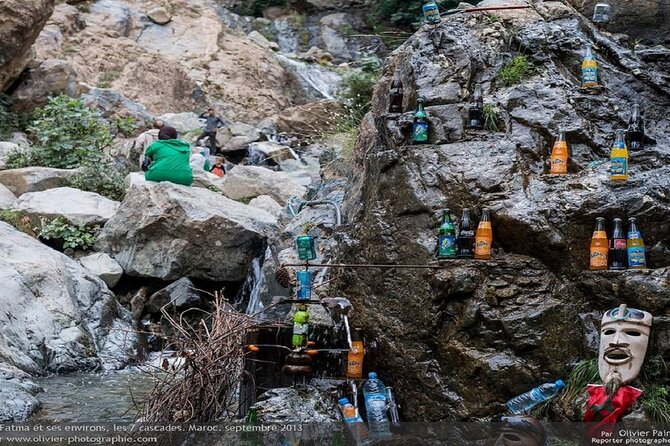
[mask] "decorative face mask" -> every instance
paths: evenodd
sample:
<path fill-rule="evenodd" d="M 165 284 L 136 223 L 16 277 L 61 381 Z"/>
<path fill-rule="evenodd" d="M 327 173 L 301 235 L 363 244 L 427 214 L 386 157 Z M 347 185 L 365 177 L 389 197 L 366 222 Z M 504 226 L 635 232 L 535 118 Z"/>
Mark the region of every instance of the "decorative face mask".
<path fill-rule="evenodd" d="M 613 380 L 620 380 L 621 384 L 627 384 L 635 380 L 641 369 L 647 349 L 652 320 L 652 314 L 641 310 L 627 308 L 625 303 L 619 307 L 607 311 L 602 318 L 599 357 L 599 375 L 606 385 Z"/>
<path fill-rule="evenodd" d="M 485 443 L 485 446 L 544 446 L 546 438 L 546 434 L 544 428 L 535 418 L 524 415 L 515 415 L 513 416 L 503 416 L 498 421 L 493 423 L 491 431 Z"/>

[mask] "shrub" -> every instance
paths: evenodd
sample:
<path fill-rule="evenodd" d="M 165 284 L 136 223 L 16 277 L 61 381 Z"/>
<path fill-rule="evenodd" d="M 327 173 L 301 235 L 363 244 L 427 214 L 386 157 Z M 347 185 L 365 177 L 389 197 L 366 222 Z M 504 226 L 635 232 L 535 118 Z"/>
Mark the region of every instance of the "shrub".
<path fill-rule="evenodd" d="M 412 28 L 421 23 L 423 15 L 422 8 L 422 2 L 417 1 L 397 0 L 375 0 L 372 5 L 373 12 L 371 18 L 374 25 L 389 26 L 389 25 L 402 28 Z M 442 11 L 458 6 L 459 0 L 438 0 L 437 2 Z"/>
<path fill-rule="evenodd" d="M 379 77 L 380 62 L 378 58 L 374 57 L 361 59 L 359 67 L 353 69 L 342 79 L 340 98 L 344 100 L 347 106 L 354 115 L 362 117 L 369 111 L 374 87 Z"/>
<path fill-rule="evenodd" d="M 62 95 L 50 98 L 45 106 L 35 112 L 35 117 L 28 129 L 37 142 L 25 162 L 29 162 L 33 165 L 58 168 L 74 168 L 86 162 L 94 162 L 100 159 L 102 155 L 102 150 L 111 144 L 112 139 L 108 125 L 97 113 L 85 106 L 81 99 L 75 99 Z M 18 157 L 10 157 L 11 164 L 18 162 Z"/>
<path fill-rule="evenodd" d="M 42 220 L 41 228 L 39 233 L 39 237 L 46 240 L 57 240 L 62 241 L 64 250 L 68 248 L 85 250 L 91 248 L 95 243 L 100 226 L 87 226 L 83 224 L 75 225 L 71 224 L 62 217 L 57 217 L 49 221 Z"/>
<path fill-rule="evenodd" d="M 516 56 L 503 67 L 498 74 L 498 77 L 502 80 L 503 84 L 509 86 L 520 83 L 520 82 L 528 77 L 532 74 L 532 67 L 525 56 Z"/>
<path fill-rule="evenodd" d="M 501 128 L 500 123 L 500 111 L 497 107 L 490 103 L 486 103 L 483 107 L 483 113 L 484 121 L 483 126 L 485 130 L 495 132 L 500 131 Z"/>
<path fill-rule="evenodd" d="M 131 115 L 126 117 L 120 118 L 115 118 L 112 124 L 116 131 L 115 136 L 120 134 L 127 138 L 135 136 L 136 132 L 139 127 L 135 119 Z"/>
<path fill-rule="evenodd" d="M 12 102 L 9 97 L 0 94 L 0 139 L 4 139 L 10 136 L 12 132 L 21 131 L 25 128 L 27 119 L 29 115 L 26 113 L 18 113 L 11 110 Z"/>
<path fill-rule="evenodd" d="M 73 187 L 83 190 L 97 193 L 113 200 L 122 201 L 125 195 L 125 179 L 123 174 L 116 169 L 112 162 L 108 161 L 101 161 L 97 163 L 88 163 L 82 166 L 73 181 Z"/>
<path fill-rule="evenodd" d="M 25 215 L 18 211 L 15 211 L 7 209 L 0 211 L 0 220 L 9 224 L 18 230 L 24 233 L 33 237 L 36 237 L 35 229 L 33 226 L 29 217 Z"/>

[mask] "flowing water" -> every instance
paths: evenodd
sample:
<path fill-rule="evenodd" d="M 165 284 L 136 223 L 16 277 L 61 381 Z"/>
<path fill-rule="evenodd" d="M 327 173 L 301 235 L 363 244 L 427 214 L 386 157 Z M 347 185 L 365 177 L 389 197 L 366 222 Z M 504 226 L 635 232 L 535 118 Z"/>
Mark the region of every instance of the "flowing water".
<path fill-rule="evenodd" d="M 252 315 L 260 312 L 264 307 L 261 300 L 261 293 L 265 280 L 265 278 L 262 269 L 261 257 L 257 257 L 252 260 L 252 270 L 248 280 L 251 286 L 251 290 L 249 296 L 249 300 L 246 311 L 246 314 Z"/>
<path fill-rule="evenodd" d="M 328 99 L 334 99 L 339 87 L 341 80 L 340 75 L 324 67 L 317 64 L 308 64 L 304 62 L 295 60 L 281 54 L 277 54 L 276 56 L 280 62 L 288 69 L 294 72 L 304 88 L 310 91 L 317 93 L 320 97 Z"/>

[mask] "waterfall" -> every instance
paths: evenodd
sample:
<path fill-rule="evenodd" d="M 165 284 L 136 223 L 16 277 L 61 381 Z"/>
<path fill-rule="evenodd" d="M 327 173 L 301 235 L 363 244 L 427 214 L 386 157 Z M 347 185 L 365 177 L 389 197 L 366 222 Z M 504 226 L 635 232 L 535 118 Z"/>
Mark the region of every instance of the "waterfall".
<path fill-rule="evenodd" d="M 285 67 L 291 70 L 297 75 L 299 80 L 304 87 L 316 93 L 322 97 L 328 99 L 333 99 L 338 89 L 342 77 L 336 73 L 316 64 L 308 64 L 304 62 L 294 60 L 282 54 L 275 55 Z"/>
<path fill-rule="evenodd" d="M 249 300 L 246 311 L 246 314 L 251 315 L 255 314 L 262 310 L 264 307 L 261 301 L 261 291 L 264 285 L 265 281 L 264 275 L 262 269 L 262 257 L 258 257 L 253 259 L 251 264 L 252 270 L 247 282 L 251 285 L 251 290 L 249 294 Z"/>
<path fill-rule="evenodd" d="M 299 51 L 300 47 L 298 37 L 286 18 L 281 18 L 274 21 L 274 25 L 277 32 L 276 36 L 278 45 L 283 53 L 295 53 Z"/>

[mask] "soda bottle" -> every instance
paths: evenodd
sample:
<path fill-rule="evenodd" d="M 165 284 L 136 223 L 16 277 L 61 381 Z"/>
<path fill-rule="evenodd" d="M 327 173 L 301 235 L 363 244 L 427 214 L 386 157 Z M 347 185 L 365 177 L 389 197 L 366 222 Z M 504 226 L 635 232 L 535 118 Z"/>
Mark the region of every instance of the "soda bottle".
<path fill-rule="evenodd" d="M 439 10 L 438 6 L 435 1 L 431 0 L 424 0 L 422 9 L 423 9 L 424 16 L 427 22 L 431 24 L 435 24 L 439 23 L 441 19 Z"/>
<path fill-rule="evenodd" d="M 352 339 L 352 349 L 349 351 L 347 361 L 347 368 L 345 376 L 350 379 L 362 379 L 362 374 L 364 355 L 364 345 L 361 334 L 361 329 L 355 329 Z"/>
<path fill-rule="evenodd" d="M 377 377 L 376 372 L 370 372 L 368 378 L 363 387 L 367 419 L 371 435 L 378 438 L 382 437 L 391 436 L 390 428 L 390 424 L 386 414 L 387 408 L 386 393 L 384 384 Z"/>
<path fill-rule="evenodd" d="M 401 78 L 400 70 L 396 69 L 394 73 L 394 77 L 390 89 L 390 100 L 389 113 L 402 113 L 403 109 L 403 102 L 404 90 Z"/>
<path fill-rule="evenodd" d="M 357 446 L 361 446 L 370 444 L 369 432 L 355 407 L 351 404 L 347 398 L 343 398 L 339 400 L 339 405 L 342 411 L 343 419 L 346 424 L 348 429 L 352 435 Z"/>
<path fill-rule="evenodd" d="M 260 436 L 258 431 L 243 431 L 241 435 L 240 442 L 240 446 L 256 446 L 261 444 L 260 440 Z M 244 422 L 245 426 L 253 426 L 257 424 L 257 408 L 251 408 L 248 413 L 246 417 Z"/>
<path fill-rule="evenodd" d="M 446 209 L 443 213 L 442 222 L 439 229 L 438 242 L 438 259 L 452 258 L 456 257 L 455 243 L 456 237 L 455 228 L 451 218 L 449 209 Z"/>
<path fill-rule="evenodd" d="M 491 260 L 492 236 L 492 229 L 490 216 L 488 210 L 483 210 L 482 216 L 476 232 L 475 241 L 475 248 L 474 259 Z"/>
<path fill-rule="evenodd" d="M 625 144 L 625 131 L 619 128 L 616 132 L 616 138 L 610 156 L 611 166 L 610 179 L 613 181 L 627 181 L 629 176 L 628 169 L 628 151 Z"/>
<path fill-rule="evenodd" d="M 299 259 L 303 261 L 307 261 L 316 259 L 317 255 L 316 254 L 314 238 L 306 234 L 296 237 L 296 243 L 298 255 Z"/>
<path fill-rule="evenodd" d="M 304 270 L 296 272 L 296 276 L 297 284 L 298 288 L 296 296 L 297 300 L 307 300 L 311 299 L 312 279 L 312 275 L 311 271 L 307 270 Z"/>
<path fill-rule="evenodd" d="M 553 147 L 550 159 L 550 174 L 557 175 L 563 175 L 567 174 L 568 154 L 568 149 L 564 130 L 559 128 L 559 135 Z"/>
<path fill-rule="evenodd" d="M 589 270 L 606 270 L 608 267 L 608 241 L 605 229 L 605 218 L 599 216 L 596 220 L 596 226 L 592 238 L 590 248 L 590 257 Z"/>
<path fill-rule="evenodd" d="M 644 124 L 643 119 L 640 112 L 640 108 L 639 104 L 635 103 L 633 109 L 631 116 L 629 120 L 628 133 L 629 148 L 632 150 L 638 150 L 642 148 L 644 136 Z"/>
<path fill-rule="evenodd" d="M 299 304 L 293 319 L 294 323 L 293 329 L 292 344 L 293 348 L 299 348 L 303 347 L 307 344 L 307 340 L 309 328 L 309 320 L 310 316 L 307 310 L 307 306 L 303 304 Z"/>
<path fill-rule="evenodd" d="M 629 229 L 627 242 L 628 266 L 629 268 L 638 269 L 642 269 L 646 268 L 646 257 L 644 241 L 638 228 L 636 218 L 632 217 L 629 220 Z"/>
<path fill-rule="evenodd" d="M 587 45 L 585 49 L 582 63 L 581 68 L 581 72 L 582 88 L 598 87 L 598 69 L 597 62 L 595 58 L 590 45 Z"/>
<path fill-rule="evenodd" d="M 609 259 L 610 264 L 609 269 L 614 270 L 623 270 L 626 268 L 627 260 L 627 243 L 622 224 L 622 220 L 616 217 L 613 221 L 613 229 L 612 238 L 610 242 Z"/>
<path fill-rule="evenodd" d="M 468 258 L 472 258 L 474 254 L 475 234 L 475 227 L 470 217 L 470 211 L 468 208 L 464 208 L 460 219 L 458 236 L 456 242 L 456 253 L 457 257 Z"/>
<path fill-rule="evenodd" d="M 565 387 L 565 383 L 561 380 L 558 380 L 554 383 L 547 383 L 535 388 L 530 391 L 516 397 L 507 402 L 507 406 L 510 412 L 515 415 L 528 413 L 532 407 L 557 395 L 561 389 Z"/>
<path fill-rule="evenodd" d="M 420 97 L 417 100 L 417 109 L 414 115 L 413 130 L 412 140 L 416 143 L 428 143 L 428 138 L 429 124 L 427 119 L 427 115 L 424 108 L 424 99 Z"/>
<path fill-rule="evenodd" d="M 473 95 L 473 103 L 470 107 L 468 113 L 468 128 L 479 129 L 483 128 L 484 123 L 483 120 L 483 99 L 482 88 L 480 84 L 476 84 Z"/>

